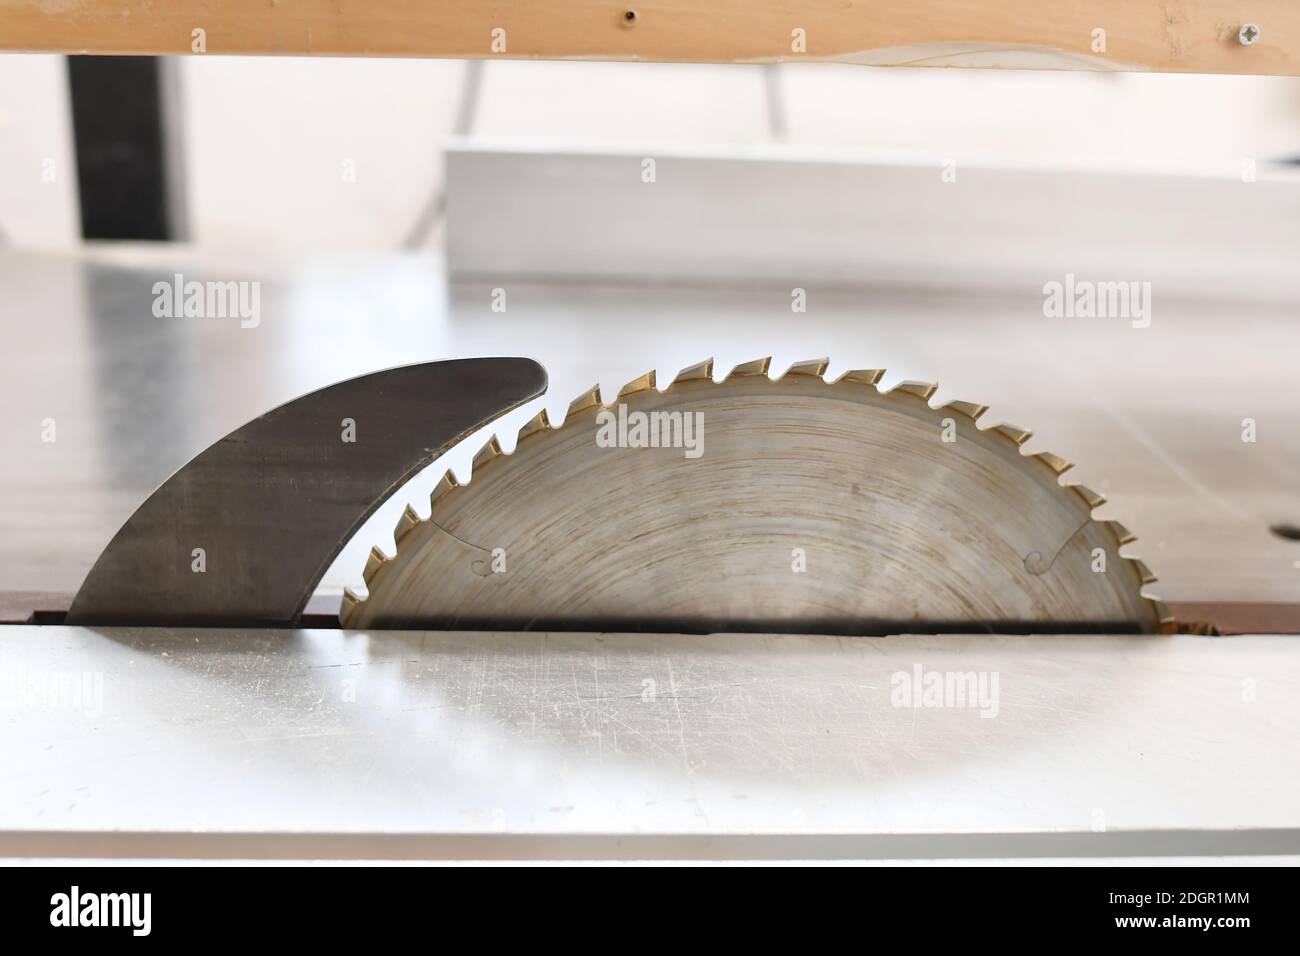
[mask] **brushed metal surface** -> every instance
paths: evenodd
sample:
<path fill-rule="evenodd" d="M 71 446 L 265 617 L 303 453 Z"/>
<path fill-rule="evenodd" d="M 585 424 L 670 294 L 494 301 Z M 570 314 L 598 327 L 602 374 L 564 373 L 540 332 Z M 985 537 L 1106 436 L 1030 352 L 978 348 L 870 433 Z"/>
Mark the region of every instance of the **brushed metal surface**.
<path fill-rule="evenodd" d="M 1155 590 L 1166 602 L 1300 604 L 1300 542 L 1270 534 L 1270 526 L 1300 521 L 1300 407 L 1294 385 L 1300 333 L 1293 304 L 1264 305 L 1237 300 L 1231 286 L 1220 300 L 1184 297 L 1177 288 L 1158 288 L 1154 322 L 1145 330 L 1099 319 L 1045 320 L 1041 295 L 940 295 L 930 289 L 838 289 L 809 284 L 810 311 L 792 316 L 789 288 L 754 286 L 721 289 L 509 283 L 509 311 L 491 311 L 495 283 L 446 283 L 437 259 L 425 255 L 274 259 L 231 251 L 93 246 L 68 255 L 0 251 L 0 324 L 7 358 L 0 388 L 0 584 L 20 621 L 34 608 L 67 610 L 67 603 L 31 602 L 30 591 L 72 596 L 114 534 L 155 487 L 214 441 L 263 412 L 309 391 L 378 368 L 463 355 L 530 355 L 545 364 L 550 380 L 545 406 L 559 416 L 572 395 L 598 380 L 611 390 L 654 365 L 664 377 L 710 353 L 723 366 L 773 352 L 779 363 L 829 353 L 833 368 L 885 367 L 885 383 L 933 375 L 941 384 L 935 399 L 978 398 L 994 416 L 1036 429 L 1026 451 L 1045 447 L 1077 463 L 1073 476 L 1111 499 L 1099 516 L 1120 518 L 1138 537 L 1141 552 L 1160 578 Z M 180 271 L 195 279 L 261 278 L 263 321 L 251 331 L 230 323 L 156 318 L 150 311 L 152 283 Z M 391 550 L 391 530 L 409 500 L 423 514 L 437 473 L 430 467 L 391 497 L 327 572 L 320 589 L 336 603 L 345 585 L 359 586 L 370 543 Z M 537 410 L 530 405 L 500 420 L 498 432 L 513 431 Z M 443 458 L 467 476 L 468 458 L 453 451 Z M 58 442 L 42 441 L 45 420 L 58 421 Z M 1258 441 L 1243 442 L 1244 420 L 1258 423 Z"/>
<path fill-rule="evenodd" d="M 323 388 L 282 405 L 218 440 L 160 486 L 127 521 L 100 556 L 73 601 L 66 620 L 74 624 L 295 624 L 315 587 L 349 536 L 403 481 L 464 436 L 544 392 L 547 375 L 538 363 L 523 358 L 484 358 L 425 363 L 368 374 Z"/>
<path fill-rule="evenodd" d="M 34 862 L 54 857 L 64 866 L 108 859 L 131 863 L 151 861 L 425 861 L 429 860 L 554 861 L 927 861 L 1042 865 L 1045 860 L 1077 865 L 1079 860 L 1131 865 L 1296 866 L 1300 858 L 1300 828 L 1098 831 L 1094 832 L 882 833 L 592 833 L 588 834 L 352 832 L 175 832 L 110 830 L 76 832 L 0 831 L 0 857 Z"/>
<path fill-rule="evenodd" d="M 1295 852 L 1300 823 L 1300 663 L 1295 638 L 1089 635 L 837 637 L 772 635 L 691 635 L 47 627 L 1 627 L 0 687 L 90 685 L 82 698 L 0 696 L 0 852 L 229 855 L 555 855 L 614 852 L 618 835 L 639 834 L 641 853 L 839 853 L 953 856 Z M 897 681 L 921 672 L 997 676 L 997 706 L 898 706 Z M 733 834 L 730 847 L 685 838 L 711 834 Z M 805 836 L 774 848 L 766 835 Z M 96 834 L 121 831 L 110 847 Z M 860 836 L 835 849 L 834 835 Z"/>

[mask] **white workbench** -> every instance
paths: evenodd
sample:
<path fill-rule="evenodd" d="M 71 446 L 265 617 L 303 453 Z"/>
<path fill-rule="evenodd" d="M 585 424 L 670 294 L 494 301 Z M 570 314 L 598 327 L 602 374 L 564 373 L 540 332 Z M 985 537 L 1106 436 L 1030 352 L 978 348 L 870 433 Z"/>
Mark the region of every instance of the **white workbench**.
<path fill-rule="evenodd" d="M 19 626 L 3 629 L 6 672 L 46 681 L 92 674 L 87 697 L 0 702 L 0 856 L 229 857 L 492 857 L 577 856 L 950 858 L 1300 855 L 1300 660 L 1293 637 L 948 636 L 872 638 L 758 635 L 698 636 L 116 629 Z M 996 707 L 897 707 L 896 684 L 919 667 L 928 672 L 972 672 L 997 681 Z"/>

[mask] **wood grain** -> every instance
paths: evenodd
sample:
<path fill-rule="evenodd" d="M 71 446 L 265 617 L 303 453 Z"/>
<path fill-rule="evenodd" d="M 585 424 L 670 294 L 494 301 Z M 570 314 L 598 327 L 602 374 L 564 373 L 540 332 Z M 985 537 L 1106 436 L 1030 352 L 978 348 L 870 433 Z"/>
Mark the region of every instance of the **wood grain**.
<path fill-rule="evenodd" d="M 1180 72 L 1296 75 L 1300 70 L 1300 8 L 1283 0 L 1105 0 L 1089 3 L 1024 0 L 878 0 L 874 2 L 705 0 L 685 5 L 677 0 L 504 0 L 488 4 L 451 0 L 224 0 L 175 0 L 163 6 L 144 0 L 0 0 L 0 50 L 103 54 L 188 54 L 195 51 L 194 30 L 203 30 L 205 53 L 639 60 L 689 62 L 762 62 L 816 60 L 882 65 L 1141 70 Z M 1236 37 L 1243 20 L 1260 25 L 1259 40 L 1247 48 Z M 1097 29 L 1105 30 L 1105 52 L 1095 51 Z M 801 53 L 791 36 L 799 29 L 806 40 Z"/>

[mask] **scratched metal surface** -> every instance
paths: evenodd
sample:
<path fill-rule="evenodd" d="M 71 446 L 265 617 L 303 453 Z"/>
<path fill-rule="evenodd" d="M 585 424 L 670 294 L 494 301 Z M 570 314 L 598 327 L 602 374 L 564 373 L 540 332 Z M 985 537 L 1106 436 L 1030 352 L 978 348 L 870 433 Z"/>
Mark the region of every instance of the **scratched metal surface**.
<path fill-rule="evenodd" d="M 696 636 L 124 629 L 16 626 L 2 630 L 0 734 L 0 855 L 15 855 L 13 833 L 121 830 L 540 835 L 663 834 L 1038 834 L 1082 841 L 1070 855 L 1125 855 L 1128 833 L 1145 855 L 1189 851 L 1188 833 L 1217 832 L 1208 853 L 1300 852 L 1300 661 L 1293 638 L 931 636 L 871 638 L 759 635 Z M 897 675 L 917 669 L 997 674 L 996 706 L 943 708 L 896 706 Z M 94 706 L 38 706 L 12 697 L 13 681 L 98 674 L 103 692 Z M 1035 855 L 1023 844 L 985 847 L 975 855 Z M 933 844 L 923 855 L 964 856 L 970 848 Z M 77 854 L 76 837 L 63 841 L 61 855 Z M 236 852 L 248 855 L 261 844 L 245 839 Z M 311 856 L 301 843 L 283 852 Z"/>
<path fill-rule="evenodd" d="M 1300 543 L 1271 536 L 1269 525 L 1300 520 L 1300 406 L 1294 387 L 1300 332 L 1293 303 L 1268 305 L 1188 300 L 1167 289 L 1153 304 L 1151 327 L 1133 330 L 1125 321 L 1044 319 L 1041 299 L 927 294 L 923 291 L 808 289 L 808 312 L 792 315 L 788 290 L 509 285 L 508 311 L 493 312 L 490 286 L 447 285 L 436 260 L 422 255 L 278 261 L 144 246 L 55 255 L 0 251 L 0 408 L 0 591 L 73 592 L 121 523 L 159 482 L 209 443 L 273 406 L 328 383 L 374 369 L 423 360 L 489 354 L 529 355 L 546 364 L 552 384 L 546 406 L 560 416 L 572 397 L 598 381 L 611 390 L 655 366 L 665 377 L 712 354 L 722 368 L 770 353 L 776 365 L 827 355 L 832 376 L 850 368 L 887 367 L 886 388 L 905 378 L 939 381 L 935 402 L 965 399 L 991 405 L 988 421 L 1007 420 L 1036 431 L 1026 451 L 1050 450 L 1079 464 L 1071 476 L 1112 499 L 1099 516 L 1119 519 L 1140 537 L 1135 549 L 1162 579 L 1153 592 L 1169 601 L 1300 601 Z M 152 284 L 179 271 L 193 279 L 261 279 L 261 321 L 255 329 L 219 320 L 158 319 L 151 314 Z M 443 469 L 436 466 L 382 508 L 325 579 L 336 596 L 346 582 L 357 583 L 370 544 L 384 543 L 408 499 L 427 514 L 429 491 Z M 501 425 L 506 444 L 537 407 L 532 404 Z M 56 419 L 58 442 L 42 443 L 42 421 Z M 1241 421 L 1257 422 L 1257 443 L 1241 442 Z M 465 477 L 469 451 L 450 460 Z"/>

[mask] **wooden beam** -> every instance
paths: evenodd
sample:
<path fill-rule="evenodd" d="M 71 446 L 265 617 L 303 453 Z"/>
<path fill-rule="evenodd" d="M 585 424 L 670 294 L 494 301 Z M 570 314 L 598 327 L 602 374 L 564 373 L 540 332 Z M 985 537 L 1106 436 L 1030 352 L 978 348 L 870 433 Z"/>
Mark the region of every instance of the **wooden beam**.
<path fill-rule="evenodd" d="M 1291 0 L 815 0 L 220 0 L 0 0 L 0 50 L 114 54 L 253 54 L 585 59 L 711 62 L 833 61 L 877 65 L 974 66 L 1300 75 L 1300 5 Z M 1248 21 L 1259 26 L 1257 41 L 1244 45 L 1238 29 Z"/>

